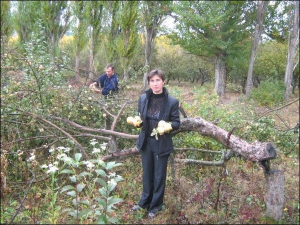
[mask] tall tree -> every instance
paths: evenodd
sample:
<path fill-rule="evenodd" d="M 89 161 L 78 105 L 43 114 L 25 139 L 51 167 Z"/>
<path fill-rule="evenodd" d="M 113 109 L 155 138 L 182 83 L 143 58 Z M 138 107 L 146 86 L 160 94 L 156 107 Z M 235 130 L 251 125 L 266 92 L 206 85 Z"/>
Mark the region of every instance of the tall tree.
<path fill-rule="evenodd" d="M 174 44 L 179 44 L 186 50 L 191 53 L 197 55 L 210 62 L 213 62 L 215 66 L 215 90 L 219 96 L 223 96 L 225 92 L 227 64 L 227 61 L 231 58 L 240 58 L 242 50 L 248 42 L 249 32 L 249 25 L 252 21 L 253 7 L 253 2 L 237 1 L 217 1 L 213 2 L 207 1 L 183 1 L 177 3 L 174 9 L 175 16 L 177 23 L 176 27 L 177 31 L 170 36 Z"/>
<path fill-rule="evenodd" d="M 47 43 L 49 52 L 52 56 L 52 60 L 54 60 L 54 57 L 58 55 L 58 42 L 63 36 L 66 32 L 69 26 L 70 18 L 70 13 L 68 9 L 68 1 L 16 1 L 16 11 L 14 14 L 14 21 L 15 29 L 19 35 L 21 43 L 27 42 L 31 40 L 33 32 L 37 34 L 43 28 L 43 34 Z"/>
<path fill-rule="evenodd" d="M 14 6 L 16 9 L 13 13 L 13 25 L 14 29 L 17 33 L 19 36 L 19 40 L 21 44 L 25 43 L 31 40 L 31 38 L 32 32 L 36 31 L 38 28 L 37 29 L 36 23 L 40 17 L 39 12 L 41 8 L 40 6 L 40 2 L 34 1 L 15 1 L 17 2 L 13 2 Z"/>
<path fill-rule="evenodd" d="M 46 38 L 47 40 L 49 53 L 52 55 L 54 61 L 54 57 L 58 56 L 59 52 L 58 43 L 64 35 L 69 27 L 70 23 L 71 14 L 70 13 L 68 1 L 40 1 L 41 6 L 40 15 L 41 21 L 42 19 L 42 24 L 45 30 Z"/>
<path fill-rule="evenodd" d="M 108 11 L 108 23 L 107 27 L 109 30 L 107 33 L 106 38 L 107 36 L 106 43 L 106 47 L 105 45 L 106 51 L 106 63 L 115 63 L 115 62 L 117 59 L 117 54 L 116 50 L 113 45 L 114 45 L 114 41 L 119 34 L 120 32 L 120 28 L 117 21 L 116 17 L 119 10 L 120 9 L 121 1 L 107 1 L 106 4 L 106 8 Z"/>
<path fill-rule="evenodd" d="M 1 51 L 3 54 L 4 48 L 4 47 L 8 41 L 8 39 L 12 33 L 11 19 L 10 8 L 10 1 L 1 1 L 1 39 Z"/>
<path fill-rule="evenodd" d="M 289 29 L 287 20 L 288 16 L 287 16 L 290 11 L 290 2 L 288 1 L 272 1 L 272 4 L 268 4 L 264 22 L 264 27 L 263 34 L 267 36 L 269 40 L 270 39 L 275 40 L 281 43 L 284 43 L 288 41 Z"/>
<path fill-rule="evenodd" d="M 289 100 L 291 93 L 293 89 L 293 70 L 295 57 L 297 48 L 299 48 L 299 1 L 294 1 L 293 4 L 294 6 L 292 10 L 291 25 L 289 36 L 288 48 L 288 52 L 286 68 L 285 75 L 285 85 L 286 89 L 285 96 L 285 100 Z"/>
<path fill-rule="evenodd" d="M 75 80 L 79 82 L 79 70 L 80 54 L 85 47 L 87 46 L 88 42 L 88 31 L 87 33 L 88 28 L 87 9 L 86 5 L 86 1 L 74 1 L 73 0 L 72 5 L 73 14 L 76 19 L 76 25 L 74 28 L 74 48 L 76 53 L 75 60 Z"/>
<path fill-rule="evenodd" d="M 254 37 L 252 45 L 251 53 L 249 63 L 248 73 L 247 77 L 246 88 L 246 97 L 249 98 L 253 84 L 252 78 L 253 76 L 253 70 L 255 59 L 257 47 L 258 47 L 260 38 L 261 38 L 261 34 L 263 29 L 263 22 L 264 16 L 267 6 L 269 3 L 269 1 L 258 1 L 257 9 L 256 24 L 254 33 Z"/>
<path fill-rule="evenodd" d="M 96 72 L 95 63 L 95 56 L 99 51 L 102 42 L 102 38 L 100 36 L 102 29 L 102 25 L 104 22 L 105 15 L 104 6 L 104 1 L 89 1 L 87 6 L 88 14 L 90 15 L 89 20 L 89 37 L 90 41 L 89 48 L 89 55 L 90 53 L 89 60 L 89 78 L 93 80 L 94 74 L 95 70 Z"/>
<path fill-rule="evenodd" d="M 121 65 L 124 71 L 124 80 L 130 79 L 129 78 L 128 70 L 134 55 L 136 49 L 137 43 L 139 37 L 137 32 L 138 26 L 138 1 L 121 1 L 120 9 L 117 14 L 116 18 L 118 25 L 120 31 L 114 40 L 113 46 L 119 57 L 120 57 Z"/>
<path fill-rule="evenodd" d="M 141 11 L 140 11 L 142 15 L 142 26 L 144 27 L 145 41 L 145 68 L 150 68 L 151 62 L 152 50 L 154 46 L 154 41 L 159 31 L 159 29 L 166 16 L 166 15 L 170 14 L 170 8 L 172 1 L 141 1 Z M 144 75 L 143 80 L 143 85 L 142 90 L 145 90 L 147 85 L 147 71 Z"/>

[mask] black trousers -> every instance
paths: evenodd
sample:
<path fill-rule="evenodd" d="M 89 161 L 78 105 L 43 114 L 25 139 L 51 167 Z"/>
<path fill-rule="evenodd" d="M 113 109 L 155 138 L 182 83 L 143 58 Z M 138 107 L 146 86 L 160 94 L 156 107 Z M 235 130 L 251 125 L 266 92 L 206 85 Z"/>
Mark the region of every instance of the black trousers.
<path fill-rule="evenodd" d="M 143 191 L 139 202 L 139 206 L 148 210 L 148 212 L 153 212 L 160 211 L 162 208 L 164 195 L 165 187 L 167 172 L 167 167 L 168 159 L 169 155 L 158 157 L 157 153 L 158 151 L 158 141 L 154 138 L 147 138 L 146 148 L 141 151 L 143 174 Z"/>

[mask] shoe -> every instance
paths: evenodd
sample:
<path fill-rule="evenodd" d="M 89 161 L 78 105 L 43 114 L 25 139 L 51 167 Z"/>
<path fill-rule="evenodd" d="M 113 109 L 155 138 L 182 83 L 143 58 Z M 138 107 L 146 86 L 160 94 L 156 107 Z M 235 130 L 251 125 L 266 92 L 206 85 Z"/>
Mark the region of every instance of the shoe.
<path fill-rule="evenodd" d="M 148 218 L 151 219 L 155 218 L 157 215 L 157 211 L 156 213 L 152 212 L 149 212 L 148 214 Z"/>
<path fill-rule="evenodd" d="M 132 211 L 137 211 L 142 209 L 143 208 L 138 205 L 135 205 L 132 209 Z"/>

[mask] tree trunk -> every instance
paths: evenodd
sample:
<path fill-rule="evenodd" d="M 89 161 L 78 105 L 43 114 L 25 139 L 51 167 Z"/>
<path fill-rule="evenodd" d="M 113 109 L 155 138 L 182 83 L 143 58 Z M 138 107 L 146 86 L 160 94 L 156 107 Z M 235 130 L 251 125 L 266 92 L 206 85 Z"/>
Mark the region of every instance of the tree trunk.
<path fill-rule="evenodd" d="M 296 52 L 297 47 L 299 43 L 299 1 L 295 1 L 297 2 L 294 2 L 294 11 L 293 24 L 291 29 L 290 32 L 289 42 L 288 51 L 287 61 L 285 75 L 285 85 L 286 89 L 285 94 L 285 100 L 288 100 L 292 92 L 293 88 L 293 83 L 292 85 L 293 77 L 293 66 L 295 58 Z"/>
<path fill-rule="evenodd" d="M 222 57 L 217 57 L 215 61 L 215 90 L 220 97 L 224 95 L 225 93 L 226 75 L 226 67 L 225 62 Z"/>
<path fill-rule="evenodd" d="M 145 39 L 145 68 L 151 67 L 150 66 L 150 61 L 152 45 L 152 29 L 146 29 Z M 143 81 L 143 85 L 142 90 L 145 90 L 147 86 L 147 76 L 148 72 L 147 70 L 144 74 Z"/>
<path fill-rule="evenodd" d="M 124 69 L 124 80 L 129 80 L 129 76 L 128 69 L 126 66 Z"/>
<path fill-rule="evenodd" d="M 243 157 L 247 160 L 254 162 L 258 162 L 264 169 L 268 171 L 268 169 L 266 165 L 266 161 L 276 158 L 277 154 L 275 147 L 271 143 L 263 142 L 259 142 L 249 143 L 246 141 L 239 138 L 232 134 L 234 129 L 228 132 L 219 127 L 213 123 L 206 121 L 200 117 L 195 118 L 185 118 L 181 119 L 180 129 L 172 132 L 173 136 L 180 132 L 190 131 L 194 131 L 199 133 L 200 135 L 207 136 L 217 141 L 233 151 L 237 153 Z M 59 120 L 74 127 L 74 128 L 85 131 L 105 134 L 130 139 L 137 139 L 139 135 L 130 135 L 125 133 L 119 132 L 114 131 L 114 124 L 111 130 L 101 129 L 96 129 L 88 127 L 82 126 L 72 121 L 65 119 L 57 117 L 50 117 L 53 119 Z M 138 150 L 134 150 L 128 154 L 134 153 Z"/>
<path fill-rule="evenodd" d="M 89 72 L 88 76 L 90 80 L 93 80 L 94 78 L 94 70 L 95 72 L 94 65 L 94 42 L 92 38 L 91 43 L 90 51 L 89 64 Z"/>
<path fill-rule="evenodd" d="M 174 132 L 174 133 L 186 131 L 197 131 L 200 135 L 207 136 L 217 141 L 225 146 L 230 149 L 239 154 L 248 160 L 255 162 L 263 162 L 267 160 L 276 158 L 277 153 L 275 147 L 270 143 L 263 142 L 259 142 L 249 143 L 239 138 L 232 134 L 234 129 L 228 132 L 219 127 L 214 124 L 203 119 L 199 117 L 195 118 L 185 118 L 181 119 L 180 129 Z"/>
<path fill-rule="evenodd" d="M 266 216 L 271 218 L 277 221 L 281 219 L 283 211 L 285 195 L 285 177 L 283 171 L 270 171 L 269 173 L 265 173 L 266 183 L 264 200 L 266 205 L 266 213 L 265 211 Z"/>
<path fill-rule="evenodd" d="M 257 9 L 257 20 L 255 30 L 254 38 L 253 42 L 252 47 L 250 58 L 248 73 L 246 87 L 246 97 L 249 98 L 253 84 L 253 79 L 252 81 L 253 74 L 253 70 L 255 59 L 256 50 L 259 44 L 259 41 L 261 34 L 263 26 L 263 17 L 267 6 L 269 2 L 270 1 L 259 1 Z"/>
<path fill-rule="evenodd" d="M 79 56 L 79 52 L 77 52 L 75 60 L 75 80 L 78 81 L 79 81 L 79 60 L 80 62 Z"/>

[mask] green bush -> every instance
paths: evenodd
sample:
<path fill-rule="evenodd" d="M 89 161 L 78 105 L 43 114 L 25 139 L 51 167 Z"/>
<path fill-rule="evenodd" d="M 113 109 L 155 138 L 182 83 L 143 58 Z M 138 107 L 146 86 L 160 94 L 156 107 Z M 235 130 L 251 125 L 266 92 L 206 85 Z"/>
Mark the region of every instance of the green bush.
<path fill-rule="evenodd" d="M 264 106 L 269 106 L 271 107 L 283 101 L 284 100 L 285 86 L 283 82 L 281 81 L 276 80 L 272 81 L 264 81 L 259 85 L 257 89 L 254 89 L 250 95 L 250 99 L 251 98 L 257 101 L 259 105 Z"/>

